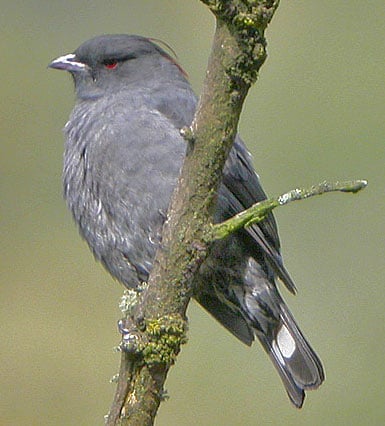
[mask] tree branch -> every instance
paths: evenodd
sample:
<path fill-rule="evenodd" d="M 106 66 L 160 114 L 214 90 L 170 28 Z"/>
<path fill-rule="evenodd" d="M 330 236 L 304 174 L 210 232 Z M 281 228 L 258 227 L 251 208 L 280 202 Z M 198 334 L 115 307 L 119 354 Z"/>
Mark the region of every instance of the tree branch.
<path fill-rule="evenodd" d="M 178 185 L 172 198 L 162 236 L 162 248 L 158 250 L 148 283 L 140 292 L 128 291 L 125 297 L 125 319 L 121 321 L 120 328 L 123 335 L 121 365 L 116 395 L 106 422 L 107 426 L 118 425 L 143 426 L 152 425 L 159 405 L 163 397 L 163 387 L 169 368 L 174 362 L 182 344 L 186 341 L 187 322 L 185 313 L 192 293 L 192 278 L 207 255 L 209 246 L 213 239 L 221 237 L 226 224 L 212 225 L 212 216 L 216 202 L 216 193 L 221 181 L 223 168 L 237 131 L 238 122 L 244 100 L 252 83 L 256 81 L 258 72 L 266 57 L 266 46 L 264 32 L 280 1 L 202 0 L 216 16 L 216 29 L 202 94 L 191 127 L 184 129 L 187 151 Z M 261 205 L 247 219 L 235 226 L 244 226 L 252 221 L 261 220 L 266 211 L 292 200 L 312 195 L 313 190 L 296 190 Z"/>
<path fill-rule="evenodd" d="M 256 80 L 259 69 L 266 57 L 264 31 L 278 5 L 278 1 L 267 1 L 249 2 L 223 1 L 204 1 L 216 16 L 216 31 L 203 90 L 189 134 L 187 153 L 177 188 L 172 199 L 162 237 L 162 249 L 158 250 L 148 285 L 142 293 L 138 303 L 128 315 L 131 324 L 126 328 L 122 339 L 141 332 L 141 340 L 147 342 L 145 354 L 140 341 L 133 356 L 122 356 L 122 362 L 127 365 L 121 368 L 122 375 L 119 379 L 118 390 L 127 389 L 125 397 L 116 396 L 107 420 L 107 425 L 152 425 L 163 391 L 163 385 L 169 368 L 179 351 L 181 345 L 186 339 L 185 334 L 187 327 L 185 312 L 192 293 L 191 283 L 192 278 L 207 254 L 206 234 L 211 231 L 211 220 L 216 200 L 216 194 L 222 175 L 222 170 L 235 136 L 242 105 L 251 84 Z M 128 370 L 131 372 L 129 386 L 125 385 Z"/>
<path fill-rule="evenodd" d="M 212 234 L 210 237 L 212 240 L 225 238 L 234 232 L 242 228 L 246 228 L 263 220 L 271 210 L 279 206 L 285 205 L 293 201 L 303 200 L 313 196 L 320 195 L 325 193 L 338 191 L 343 192 L 356 193 L 367 186 L 367 181 L 363 180 L 351 180 L 353 181 L 329 182 L 325 181 L 309 188 L 299 188 L 292 190 L 277 197 L 265 200 L 255 204 L 246 210 L 223 222 L 212 225 Z"/>

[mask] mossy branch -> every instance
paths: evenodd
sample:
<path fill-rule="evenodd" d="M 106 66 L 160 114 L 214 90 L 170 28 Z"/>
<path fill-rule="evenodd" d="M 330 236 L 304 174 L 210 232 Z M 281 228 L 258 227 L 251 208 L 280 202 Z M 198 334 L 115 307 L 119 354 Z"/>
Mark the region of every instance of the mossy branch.
<path fill-rule="evenodd" d="M 291 201 L 334 190 L 355 192 L 365 185 L 363 180 L 350 185 L 322 184 L 308 190 L 294 190 L 275 199 L 261 203 L 243 216 L 234 218 L 230 228 L 228 222 L 212 226 L 212 215 L 217 201 L 216 194 L 222 178 L 222 171 L 237 131 L 238 122 L 244 101 L 250 87 L 257 79 L 259 70 L 266 57 L 266 43 L 264 32 L 279 4 L 279 0 L 202 0 L 216 16 L 216 30 L 203 89 L 193 122 L 186 132 L 187 153 L 179 181 L 171 202 L 162 235 L 162 247 L 157 252 L 153 268 L 147 285 L 130 295 L 130 303 L 120 327 L 123 337 L 121 348 L 122 354 L 116 394 L 105 425 L 148 426 L 153 424 L 160 403 L 164 396 L 164 383 L 169 369 L 186 339 L 187 321 L 185 313 L 192 294 L 192 282 L 195 274 L 207 255 L 210 241 L 234 230 L 233 226 L 245 226 L 262 219 L 271 209 Z"/>
<path fill-rule="evenodd" d="M 263 220 L 271 210 L 279 206 L 285 205 L 293 201 L 303 200 L 313 196 L 320 195 L 325 193 L 338 191 L 343 192 L 355 193 L 363 189 L 367 186 L 367 181 L 363 180 L 353 180 L 349 181 L 345 181 L 329 182 L 325 181 L 307 188 L 299 188 L 292 190 L 277 197 L 265 200 L 254 205 L 231 218 L 221 223 L 212 225 L 212 232 L 211 239 L 221 239 L 242 228 L 246 228 Z"/>
<path fill-rule="evenodd" d="M 187 153 L 179 181 L 171 202 L 162 235 L 162 249 L 158 250 L 148 284 L 138 296 L 131 313 L 127 317 L 128 324 L 124 327 L 123 340 L 129 342 L 128 352 L 124 348 L 116 395 L 107 420 L 107 425 L 152 425 L 163 394 L 163 386 L 168 370 L 178 353 L 181 345 L 185 340 L 186 320 L 185 313 L 192 294 L 192 283 L 194 275 L 208 254 L 206 239 L 211 230 L 212 215 L 215 207 L 217 190 L 222 178 L 222 171 L 237 131 L 238 123 L 244 100 L 252 83 L 256 81 L 259 70 L 266 57 L 266 44 L 264 32 L 278 5 L 278 1 L 232 1 L 226 0 L 202 1 L 212 10 L 216 17 L 216 30 L 203 89 L 194 119 L 186 135 Z M 154 328 L 149 326 L 166 320 L 160 336 L 153 334 Z M 170 318 L 178 318 L 177 331 L 167 323 Z M 141 349 L 143 344 L 150 343 L 154 339 L 147 354 Z M 171 350 L 164 348 L 170 343 Z M 158 357 L 158 348 L 163 355 Z"/>

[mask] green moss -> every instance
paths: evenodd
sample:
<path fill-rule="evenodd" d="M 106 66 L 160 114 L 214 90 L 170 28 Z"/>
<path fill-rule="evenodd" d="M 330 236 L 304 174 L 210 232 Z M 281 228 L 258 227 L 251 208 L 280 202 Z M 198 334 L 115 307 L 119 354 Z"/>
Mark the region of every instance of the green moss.
<path fill-rule="evenodd" d="M 254 16 L 250 14 L 245 14 L 241 13 L 236 16 L 235 24 L 236 23 L 242 27 L 246 28 L 251 26 L 255 27 L 257 24 L 255 17 L 256 16 Z"/>
<path fill-rule="evenodd" d="M 149 365 L 160 363 L 164 363 L 170 365 L 174 363 L 181 345 L 187 342 L 187 322 L 178 315 L 168 315 L 154 320 L 150 320 L 146 322 L 146 332 L 149 340 L 143 350 L 143 355 L 145 363 Z"/>

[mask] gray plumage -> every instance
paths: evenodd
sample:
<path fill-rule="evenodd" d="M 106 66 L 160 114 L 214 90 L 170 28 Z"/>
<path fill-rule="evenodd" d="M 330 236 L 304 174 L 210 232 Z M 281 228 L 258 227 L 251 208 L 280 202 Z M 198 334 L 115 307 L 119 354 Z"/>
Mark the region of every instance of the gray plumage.
<path fill-rule="evenodd" d="M 197 101 L 182 69 L 166 52 L 145 37 L 122 35 L 109 35 L 93 38 L 82 45 L 72 54 L 61 57 L 51 62 L 50 67 L 69 71 L 74 78 L 77 102 L 65 129 L 66 139 L 63 176 L 65 197 L 80 231 L 96 257 L 112 275 L 127 287 L 135 288 L 149 276 L 156 250 L 161 240 L 161 229 L 166 217 L 168 206 L 185 154 L 186 143 L 180 135 L 180 129 L 192 121 Z M 283 265 L 275 220 L 271 214 L 260 225 L 236 233 L 224 240 L 215 243 L 208 259 L 201 267 L 195 283 L 194 298 L 240 340 L 249 345 L 257 337 L 270 357 L 280 376 L 291 400 L 297 407 L 301 407 L 304 399 L 304 390 L 318 387 L 324 378 L 321 362 L 304 337 L 278 292 L 275 281 L 279 277 L 290 291 L 294 292 L 295 286 Z M 252 166 L 250 155 L 238 136 L 225 166 L 214 219 L 217 223 L 228 218 L 266 197 Z"/>

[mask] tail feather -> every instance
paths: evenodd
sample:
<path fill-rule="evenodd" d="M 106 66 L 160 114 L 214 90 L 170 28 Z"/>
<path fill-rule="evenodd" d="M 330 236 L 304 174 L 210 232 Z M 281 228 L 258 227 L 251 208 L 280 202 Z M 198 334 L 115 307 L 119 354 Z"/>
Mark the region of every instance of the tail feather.
<path fill-rule="evenodd" d="M 218 255 L 213 264 L 203 264 L 195 289 L 195 299 L 207 310 L 225 327 L 235 336 L 245 344 L 251 345 L 255 337 L 259 340 L 270 358 L 278 373 L 293 404 L 300 409 L 303 404 L 306 390 L 318 388 L 324 379 L 324 371 L 320 360 L 303 335 L 278 291 L 273 272 L 269 271 L 265 264 L 257 261 L 253 257 L 249 257 L 245 270 L 241 269 L 237 270 L 230 261 L 226 262 Z M 217 263 L 217 259 L 225 264 Z M 220 256 L 222 251 L 218 249 Z"/>
<path fill-rule="evenodd" d="M 305 390 L 315 389 L 324 381 L 324 371 L 320 360 L 299 329 L 293 317 L 286 306 L 282 302 L 280 316 L 280 320 L 272 332 L 267 334 L 256 329 L 256 335 L 265 349 L 278 372 L 284 385 L 290 399 L 296 407 L 301 408 L 305 397 Z"/>

